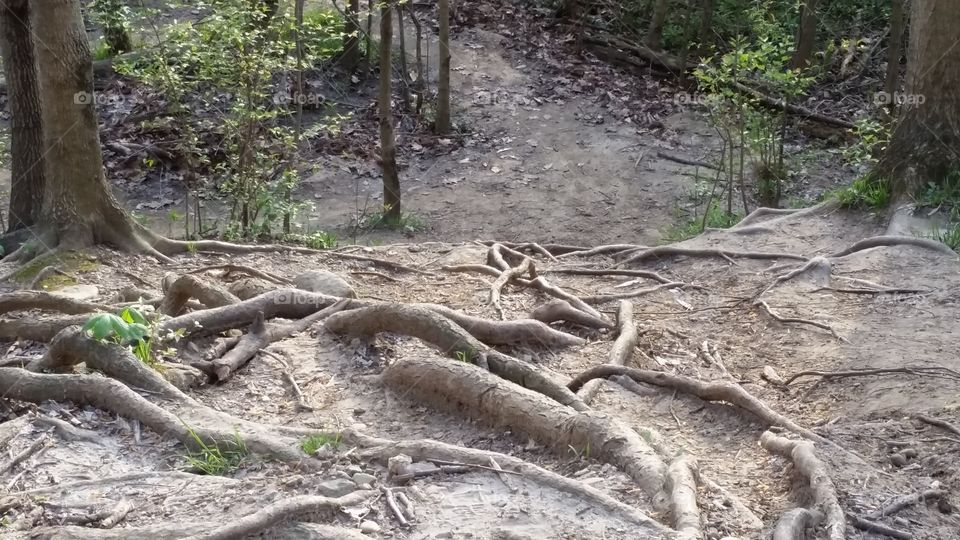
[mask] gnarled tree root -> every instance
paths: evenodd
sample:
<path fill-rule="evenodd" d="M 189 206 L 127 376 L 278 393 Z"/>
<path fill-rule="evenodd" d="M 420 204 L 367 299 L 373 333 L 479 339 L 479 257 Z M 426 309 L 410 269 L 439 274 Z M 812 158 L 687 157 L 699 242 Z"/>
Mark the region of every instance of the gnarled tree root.
<path fill-rule="evenodd" d="M 631 357 L 638 340 L 638 332 L 633 320 L 633 304 L 625 300 L 620 302 L 618 312 L 618 322 L 619 334 L 612 347 L 608 356 L 608 364 L 625 366 Z M 598 391 L 602 382 L 601 378 L 586 382 L 578 392 L 583 402 L 589 405 Z"/>
<path fill-rule="evenodd" d="M 496 279 L 491 286 L 489 297 L 489 302 L 494 308 L 498 316 L 502 321 L 504 318 L 504 313 L 501 300 L 502 293 L 505 286 L 513 280 L 522 276 L 527 273 L 533 273 L 533 261 L 529 258 L 524 258 L 520 265 L 503 271 Z"/>
<path fill-rule="evenodd" d="M 272 283 L 283 286 L 288 286 L 292 284 L 290 280 L 277 275 L 256 269 L 245 265 L 229 264 L 220 264 L 216 265 L 210 265 L 188 271 L 187 274 L 196 274 L 214 270 L 223 270 L 226 276 L 232 272 L 243 273 L 253 277 L 259 278 Z"/>
<path fill-rule="evenodd" d="M 416 440 L 392 441 L 361 435 L 348 429 L 342 436 L 346 440 L 364 447 L 358 454 L 366 459 L 375 459 L 384 463 L 397 454 L 404 454 L 416 460 L 427 460 L 436 459 L 482 466 L 488 466 L 492 457 L 503 469 L 521 474 L 527 479 L 535 483 L 570 494 L 595 506 L 616 514 L 639 526 L 649 529 L 649 533 L 664 533 L 666 528 L 645 514 L 584 483 L 563 476 L 513 456 L 490 451 L 461 447 L 434 440 Z"/>
<path fill-rule="evenodd" d="M 556 348 L 561 348 L 584 345 L 585 340 L 573 335 L 553 329 L 544 323 L 534 319 L 523 319 L 507 321 L 498 321 L 471 316 L 445 306 L 434 304 L 410 304 L 415 307 L 423 307 L 435 312 L 449 319 L 466 330 L 477 339 L 489 345 L 507 345 L 526 344 Z"/>
<path fill-rule="evenodd" d="M 427 358 L 416 358 L 396 363 L 385 370 L 384 381 L 396 391 L 441 408 L 450 409 L 499 427 L 508 427 L 512 430 L 526 434 L 540 443 L 556 449 L 572 448 L 618 467 L 634 480 L 658 507 L 662 505 L 666 465 L 640 435 L 611 416 L 593 411 L 578 412 L 548 399 L 542 395 L 497 377 L 466 363 L 441 361 Z"/>
<path fill-rule="evenodd" d="M 772 540 L 805 540 L 810 537 L 806 534 L 807 529 L 816 528 L 822 521 L 824 517 L 821 512 L 800 507 L 792 509 L 786 512 L 778 519 L 772 535 Z"/>
<path fill-rule="evenodd" d="M 769 426 L 779 426 L 815 442 L 831 444 L 831 442 L 794 422 L 788 418 L 776 412 L 760 400 L 747 392 L 741 386 L 727 381 L 707 382 L 684 376 L 607 364 L 594 367 L 575 377 L 567 386 L 572 391 L 577 391 L 590 380 L 618 375 L 624 375 L 638 382 L 677 390 L 697 397 L 706 401 L 720 401 L 732 404 L 751 413 Z"/>
<path fill-rule="evenodd" d="M 786 259 L 804 261 L 808 258 L 800 255 L 785 253 L 725 250 L 712 248 L 688 248 L 666 245 L 647 249 L 643 249 L 621 253 L 622 256 L 628 256 L 628 258 L 613 267 L 619 268 L 651 259 L 673 256 L 700 257 L 741 258 L 758 259 Z"/>
<path fill-rule="evenodd" d="M 702 531 L 700 513 L 696 498 L 697 492 L 697 480 L 698 472 L 696 462 L 687 456 L 680 456 L 672 461 L 667 470 L 665 488 L 670 501 L 670 510 L 674 529 L 678 531 L 678 539 L 685 540 L 694 540 L 702 538 Z"/>
<path fill-rule="evenodd" d="M 239 303 L 240 299 L 222 287 L 207 282 L 194 275 L 186 274 L 173 280 L 169 287 L 165 287 L 165 296 L 158 310 L 165 315 L 174 316 L 181 313 L 190 299 L 195 298 L 204 306 L 208 308 L 215 308 Z"/>
<path fill-rule="evenodd" d="M 652 271 L 623 269 L 598 269 L 576 268 L 555 268 L 551 269 L 543 270 L 543 273 L 555 273 L 573 275 L 596 276 L 618 276 L 644 278 L 650 279 L 662 283 L 670 283 L 674 281 Z"/>
<path fill-rule="evenodd" d="M 688 284 L 681 282 L 669 282 L 651 287 L 623 293 L 603 294 L 583 297 L 582 300 L 588 304 L 598 305 L 617 300 L 624 300 L 634 298 L 663 290 L 688 287 Z"/>
<path fill-rule="evenodd" d="M 99 311 L 110 311 L 111 306 L 77 300 L 69 297 L 48 292 L 40 291 L 16 291 L 0 295 L 0 314 L 16 311 L 37 309 L 41 310 L 58 312 L 66 314 L 81 314 Z"/>
<path fill-rule="evenodd" d="M 615 326 L 605 319 L 594 317 L 582 311 L 575 308 L 565 300 L 555 299 L 540 306 L 530 313 L 530 318 L 547 324 L 560 321 L 596 329 L 610 329 Z"/>
<path fill-rule="evenodd" d="M 485 362 L 490 372 L 531 390 L 541 393 L 562 404 L 581 410 L 587 410 L 586 405 L 572 392 L 552 380 L 534 366 L 489 348 L 451 320 L 423 306 L 391 304 L 382 304 L 370 307 L 338 313 L 327 319 L 325 327 L 330 331 L 338 334 L 371 336 L 381 332 L 392 332 L 412 336 L 431 344 L 440 349 L 446 355 L 457 360 L 467 360 L 481 365 Z"/>
<path fill-rule="evenodd" d="M 929 239 L 905 236 L 875 236 L 857 242 L 845 249 L 830 255 L 829 258 L 840 258 L 861 251 L 877 247 L 891 247 L 904 245 L 918 247 L 938 252 L 955 258 L 958 254 L 941 242 Z"/>
<path fill-rule="evenodd" d="M 844 512 L 838 502 L 836 491 L 825 464 L 816 456 L 814 445 L 808 441 L 795 441 L 778 436 L 768 431 L 761 436 L 760 442 L 763 447 L 772 453 L 786 457 L 792 460 L 796 471 L 806 478 L 811 490 L 815 506 L 825 517 L 825 525 L 829 540 L 844 540 L 846 527 Z"/>

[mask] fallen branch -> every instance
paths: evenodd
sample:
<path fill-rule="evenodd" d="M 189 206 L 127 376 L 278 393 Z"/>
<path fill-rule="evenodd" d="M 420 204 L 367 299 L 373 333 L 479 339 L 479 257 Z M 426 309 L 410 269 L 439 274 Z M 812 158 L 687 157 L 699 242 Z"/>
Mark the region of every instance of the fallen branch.
<path fill-rule="evenodd" d="M 674 155 L 668 153 L 658 149 L 657 156 L 663 159 L 686 165 L 708 169 L 713 170 L 721 170 L 721 168 L 706 162 Z"/>
<path fill-rule="evenodd" d="M 960 428 L 946 421 L 918 414 L 913 417 L 925 423 L 942 428 L 955 434 L 960 436 Z"/>
<path fill-rule="evenodd" d="M 33 441 L 27 448 L 15 455 L 6 462 L 0 466 L 0 474 L 5 473 L 37 452 L 51 443 L 51 440 L 45 436 L 41 436 L 41 437 Z M 1 368 L 5 370 L 10 368 Z"/>
<path fill-rule="evenodd" d="M 773 311 L 765 301 L 760 300 L 754 303 L 761 307 L 765 313 L 778 322 L 786 324 L 788 323 L 803 324 L 812 326 L 829 331 L 836 339 L 843 341 L 848 341 L 841 336 L 830 326 L 824 323 L 801 318 L 783 317 Z"/>
<path fill-rule="evenodd" d="M 772 536 L 772 540 L 808 540 L 807 529 L 816 528 L 825 517 L 819 512 L 800 507 L 792 509 L 786 512 L 778 519 Z"/>
<path fill-rule="evenodd" d="M 619 333 L 608 355 L 608 364 L 622 366 L 626 365 L 630 359 L 638 339 L 638 334 L 634 319 L 633 303 L 623 300 L 619 303 L 618 316 L 618 323 Z M 586 383 L 578 392 L 583 402 L 589 405 L 595 396 L 602 383 L 602 379 L 595 379 Z"/>
<path fill-rule="evenodd" d="M 910 533 L 879 523 L 874 522 L 848 513 L 848 518 L 853 526 L 861 530 L 868 532 L 876 533 L 901 540 L 913 540 L 914 536 Z"/>
<path fill-rule="evenodd" d="M 782 100 L 768 96 L 757 90 L 739 82 L 734 82 L 730 85 L 740 92 L 756 98 L 761 105 L 779 112 L 786 111 L 791 114 L 803 117 L 805 119 L 811 120 L 845 129 L 855 129 L 856 126 L 851 122 L 824 115 L 796 105 L 786 103 Z"/>
<path fill-rule="evenodd" d="M 671 389 L 686 393 L 707 401 L 715 402 L 720 401 L 734 405 L 753 414 L 768 426 L 779 426 L 815 442 L 832 444 L 826 439 L 799 425 L 788 418 L 776 412 L 764 403 L 744 390 L 741 386 L 727 381 L 713 382 L 704 382 L 690 377 L 613 365 L 600 365 L 581 373 L 568 383 L 567 388 L 575 392 L 590 380 L 618 375 L 624 375 L 638 382 Z"/>
<path fill-rule="evenodd" d="M 761 445 L 770 452 L 786 457 L 792 460 L 796 470 L 806 479 L 811 489 L 815 505 L 825 515 L 827 535 L 830 540 L 844 540 L 846 527 L 844 513 L 838 502 L 835 488 L 824 463 L 816 456 L 813 444 L 807 441 L 795 441 L 781 437 L 767 431 L 760 438 Z"/>

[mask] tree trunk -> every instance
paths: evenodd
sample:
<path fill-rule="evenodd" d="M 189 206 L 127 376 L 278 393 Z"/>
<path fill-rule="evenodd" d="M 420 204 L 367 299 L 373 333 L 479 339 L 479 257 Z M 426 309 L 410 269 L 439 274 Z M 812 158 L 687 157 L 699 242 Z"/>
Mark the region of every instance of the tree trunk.
<path fill-rule="evenodd" d="M 698 54 L 702 57 L 707 55 L 711 44 L 714 42 L 712 25 L 714 12 L 714 0 L 701 0 L 701 18 L 700 20 Z"/>
<path fill-rule="evenodd" d="M 820 0 L 806 0 L 803 4 L 801 11 L 800 22 L 797 33 L 794 52 L 788 65 L 792 69 L 804 68 L 808 65 L 813 52 L 817 29 L 817 20 L 816 11 Z"/>
<path fill-rule="evenodd" d="M 353 74 L 356 70 L 360 61 L 360 29 L 358 17 L 359 17 L 359 0 L 349 0 L 346 6 L 346 15 L 344 23 L 343 52 L 340 58 L 340 63 L 344 70 L 349 74 Z"/>
<path fill-rule="evenodd" d="M 655 0 L 653 7 L 653 12 L 647 34 L 644 41 L 647 46 L 656 49 L 662 49 L 662 32 L 668 15 L 670 0 Z"/>
<path fill-rule="evenodd" d="M 383 192 L 384 214 L 385 221 L 389 224 L 398 224 L 401 219 L 401 195 L 396 160 L 396 152 L 393 125 L 391 102 L 392 95 L 391 88 L 392 67 L 391 60 L 392 28 L 392 8 L 387 2 L 381 6 L 379 67 L 380 71 L 378 103 L 380 120 L 379 125 L 381 148 L 381 164 L 383 171 Z"/>
<path fill-rule="evenodd" d="M 908 193 L 930 182 L 943 183 L 950 174 L 960 170 L 960 99 L 955 91 L 960 85 L 960 47 L 956 46 L 960 38 L 960 13 L 953 0 L 913 0 L 908 56 L 906 86 L 901 105 L 900 119 L 886 153 L 878 168 L 880 176 L 890 181 L 896 195 Z"/>
<path fill-rule="evenodd" d="M 139 238 L 132 222 L 113 197 L 104 175 L 93 90 L 93 74 L 90 50 L 78 0 L 45 0 L 41 2 L 31 2 L 31 19 L 38 65 L 46 184 L 40 216 L 40 225 L 49 227 L 50 234 L 40 239 L 57 243 L 58 247 L 74 249 L 101 242 L 132 251 L 152 251 L 148 244 Z"/>
<path fill-rule="evenodd" d="M 451 128 L 450 111 L 450 67 L 449 32 L 449 0 L 439 0 L 438 4 L 439 32 L 439 63 L 437 109 L 435 124 L 435 130 L 437 134 L 444 134 L 449 132 Z"/>
<path fill-rule="evenodd" d="M 36 66 L 29 19 L 29 9 L 27 0 L 7 0 L 0 8 L 0 48 L 7 84 L 7 92 L 11 117 L 11 184 L 8 232 L 31 226 L 37 222 L 41 207 L 44 187 L 43 138 Z"/>
<path fill-rule="evenodd" d="M 893 107 L 893 97 L 899 89 L 900 79 L 900 62 L 902 54 L 903 39 L 906 25 L 904 5 L 904 0 L 892 0 L 891 5 L 891 26 L 890 39 L 888 47 L 887 69 L 885 79 L 884 90 L 889 99 L 888 104 Z"/>

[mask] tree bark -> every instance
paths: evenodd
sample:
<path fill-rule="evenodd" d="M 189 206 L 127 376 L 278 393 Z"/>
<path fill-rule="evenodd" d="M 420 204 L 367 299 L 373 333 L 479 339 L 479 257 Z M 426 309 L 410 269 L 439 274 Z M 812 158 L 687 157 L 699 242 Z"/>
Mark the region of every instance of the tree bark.
<path fill-rule="evenodd" d="M 816 11 L 820 0 L 806 0 L 803 4 L 801 11 L 800 22 L 797 34 L 795 49 L 788 66 L 792 69 L 804 68 L 808 65 L 813 52 L 817 28 L 817 20 Z"/>
<path fill-rule="evenodd" d="M 358 17 L 359 15 L 359 0 L 349 0 L 346 6 L 346 15 L 344 23 L 343 52 L 340 58 L 340 63 L 344 70 L 349 74 L 353 74 L 356 70 L 360 61 L 360 29 Z"/>
<path fill-rule="evenodd" d="M 34 225 L 39 217 L 44 189 L 43 138 L 35 56 L 29 21 L 29 6 L 27 0 L 7 0 L 0 7 L 0 51 L 5 72 L 11 119 L 11 185 L 8 228 L 9 232 Z"/>
<path fill-rule="evenodd" d="M 914 0 L 912 9 L 906 87 L 899 121 L 885 155 L 878 168 L 879 175 L 890 182 L 896 194 L 904 194 L 930 182 L 942 183 L 960 167 L 960 96 L 956 93 L 960 80 L 960 48 L 956 45 L 960 37 L 960 13 L 953 0 Z"/>
<path fill-rule="evenodd" d="M 387 222 L 395 224 L 400 223 L 401 213 L 401 197 L 399 180 L 396 162 L 396 151 L 394 134 L 391 102 L 392 94 L 391 89 L 392 67 L 391 61 L 392 27 L 392 8 L 387 2 L 381 6 L 379 67 L 380 71 L 378 104 L 379 108 L 379 125 L 381 148 L 381 154 L 380 159 L 383 172 L 383 193 L 384 217 Z"/>
<path fill-rule="evenodd" d="M 653 12 L 647 34 L 644 41 L 647 46 L 656 49 L 662 49 L 662 34 L 664 25 L 666 21 L 669 9 L 670 0 L 655 0 L 653 7 Z"/>
<path fill-rule="evenodd" d="M 701 18 L 700 20 L 698 54 L 702 57 L 706 56 L 713 41 L 713 30 L 712 26 L 714 11 L 714 0 L 701 0 Z"/>
<path fill-rule="evenodd" d="M 435 128 L 436 133 L 441 134 L 447 133 L 451 130 L 450 111 L 450 62 L 449 37 L 449 0 L 439 0 L 438 4 L 439 32 L 439 63 L 437 109 Z"/>
<path fill-rule="evenodd" d="M 133 251 L 149 251 L 153 250 L 138 236 L 133 223 L 121 208 L 108 187 L 104 174 L 93 90 L 93 74 L 90 50 L 78 0 L 47 0 L 32 3 L 31 19 L 38 67 L 46 183 L 40 216 L 40 225 L 49 226 L 51 234 L 46 239 L 66 249 L 76 249 L 98 243 L 110 243 L 121 249 Z"/>
<path fill-rule="evenodd" d="M 906 28 L 906 22 L 904 0 L 891 0 L 891 27 L 887 61 L 888 63 L 885 79 L 884 90 L 889 99 L 890 106 L 893 106 L 893 96 L 899 90 L 900 78 L 900 62 L 902 54 L 902 49 L 904 33 Z"/>

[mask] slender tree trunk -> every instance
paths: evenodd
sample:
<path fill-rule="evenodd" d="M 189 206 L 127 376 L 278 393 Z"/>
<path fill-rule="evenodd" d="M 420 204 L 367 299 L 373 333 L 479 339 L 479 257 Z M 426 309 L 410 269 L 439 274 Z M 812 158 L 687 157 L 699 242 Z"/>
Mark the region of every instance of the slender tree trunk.
<path fill-rule="evenodd" d="M 410 110 L 410 85 L 409 72 L 407 64 L 407 55 L 405 33 L 403 19 L 403 4 L 397 4 L 395 8 L 397 17 L 397 24 L 399 47 L 400 67 L 401 75 L 400 79 L 401 85 L 401 98 L 404 110 Z"/>
<path fill-rule="evenodd" d="M 392 95 L 391 88 L 392 67 L 391 60 L 392 30 L 392 8 L 388 3 L 384 3 L 381 8 L 380 33 L 380 44 L 379 67 L 380 71 L 378 104 L 380 120 L 379 125 L 381 148 L 381 164 L 383 171 L 383 189 L 384 217 L 388 224 L 399 224 L 401 216 L 401 196 L 399 180 L 396 162 L 396 153 L 391 102 Z"/>
<path fill-rule="evenodd" d="M 897 194 L 908 193 L 928 183 L 943 183 L 950 175 L 960 169 L 960 101 L 956 92 L 960 85 L 960 47 L 956 46 L 960 38 L 960 13 L 954 0 L 913 0 L 912 7 L 905 96 L 901 108 L 900 119 L 886 153 L 878 168 L 879 175 L 889 181 Z"/>
<path fill-rule="evenodd" d="M 653 12 L 647 34 L 644 41 L 647 46 L 656 49 L 662 48 L 662 34 L 669 10 L 670 0 L 655 0 L 653 7 Z"/>
<path fill-rule="evenodd" d="M 439 0 L 438 5 L 439 17 L 439 61 L 437 111 L 435 125 L 435 131 L 439 134 L 444 134 L 449 132 L 451 128 L 450 111 L 450 64 L 451 60 L 449 46 L 449 0 Z"/>
<path fill-rule="evenodd" d="M 359 0 L 350 0 L 346 5 L 346 15 L 344 23 L 343 52 L 340 58 L 340 64 L 347 73 L 351 74 L 355 72 L 360 62 L 360 29 L 358 17 L 359 17 Z"/>
<path fill-rule="evenodd" d="M 296 112 L 294 136 L 294 151 L 288 162 L 292 174 L 298 174 L 297 166 L 303 129 L 304 89 L 304 52 L 302 31 L 303 29 L 304 7 L 305 0 L 295 0 L 294 8 L 295 26 L 296 81 Z M 291 231 L 291 212 L 286 210 L 283 217 L 283 232 L 288 235 Z M 288 205 L 291 201 L 291 191 L 288 183 L 284 182 L 284 199 Z"/>
<path fill-rule="evenodd" d="M 52 234 L 40 239 L 56 242 L 59 247 L 73 249 L 103 242 L 131 251 L 150 251 L 150 247 L 138 237 L 132 221 L 121 208 L 108 187 L 104 174 L 93 90 L 93 74 L 90 50 L 78 0 L 44 0 L 31 2 L 31 19 L 39 69 L 39 83 L 43 130 L 46 185 L 40 218 L 41 224 L 50 226 Z"/>
<path fill-rule="evenodd" d="M 714 7 L 714 0 L 701 0 L 701 16 L 700 20 L 698 54 L 702 57 L 707 55 L 711 44 L 714 42 L 712 25 L 713 21 Z"/>
<path fill-rule="evenodd" d="M 27 0 L 5 0 L 0 7 L 0 50 L 5 73 L 11 118 L 11 185 L 8 232 L 31 226 L 37 222 L 41 209 L 44 187 L 43 140 L 37 73 L 29 20 L 29 8 Z"/>
<path fill-rule="evenodd" d="M 806 0 L 803 4 L 801 11 L 800 22 L 797 33 L 794 52 L 789 63 L 789 67 L 793 69 L 802 68 L 808 65 L 812 55 L 816 38 L 817 26 L 817 18 L 816 11 L 820 0 Z"/>
<path fill-rule="evenodd" d="M 890 99 L 891 111 L 893 107 L 893 97 L 899 89 L 900 79 L 900 62 L 902 54 L 903 39 L 906 26 L 906 22 L 904 0 L 892 0 L 891 5 L 891 28 L 888 48 L 887 69 L 885 78 L 884 91 Z"/>

